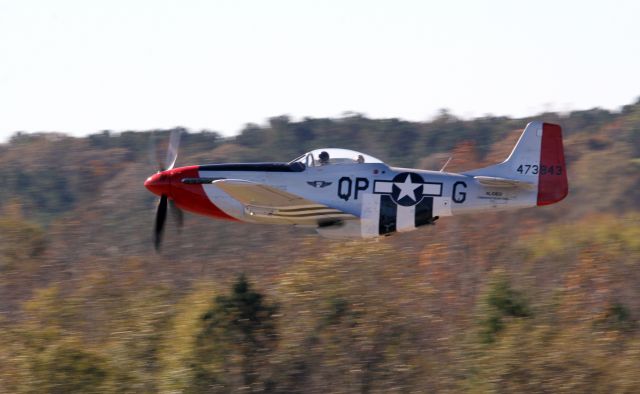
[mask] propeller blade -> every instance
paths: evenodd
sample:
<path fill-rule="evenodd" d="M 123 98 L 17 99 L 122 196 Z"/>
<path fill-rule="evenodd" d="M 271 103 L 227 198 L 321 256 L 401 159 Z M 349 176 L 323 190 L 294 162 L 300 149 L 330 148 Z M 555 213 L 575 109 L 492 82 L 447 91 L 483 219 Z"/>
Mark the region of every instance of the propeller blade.
<path fill-rule="evenodd" d="M 167 150 L 167 154 L 165 162 L 165 170 L 169 170 L 173 168 L 177 159 L 179 145 L 180 145 L 181 129 L 176 129 L 171 132 L 169 143 Z"/>
<path fill-rule="evenodd" d="M 174 129 L 171 133 L 164 166 L 158 158 L 154 134 L 151 134 L 150 149 L 150 153 L 151 159 L 155 158 L 158 164 L 159 172 L 173 169 L 177 159 L 181 133 L 181 129 Z M 168 206 L 168 196 L 163 194 L 160 199 L 157 209 L 154 232 L 154 243 L 156 251 L 159 251 L 161 245 L 163 232 L 167 214 Z M 183 214 L 181 210 L 171 202 L 171 210 L 180 229 L 183 224 Z"/>
<path fill-rule="evenodd" d="M 178 208 L 175 204 L 173 200 L 169 200 L 169 206 L 172 213 L 176 221 L 179 230 L 183 227 L 184 217 L 182 210 Z"/>
<path fill-rule="evenodd" d="M 166 195 L 162 195 L 158 205 L 156 216 L 155 226 L 154 233 L 154 243 L 156 251 L 158 251 L 161 245 L 162 237 L 163 232 L 167 214 L 167 200 L 168 200 Z"/>

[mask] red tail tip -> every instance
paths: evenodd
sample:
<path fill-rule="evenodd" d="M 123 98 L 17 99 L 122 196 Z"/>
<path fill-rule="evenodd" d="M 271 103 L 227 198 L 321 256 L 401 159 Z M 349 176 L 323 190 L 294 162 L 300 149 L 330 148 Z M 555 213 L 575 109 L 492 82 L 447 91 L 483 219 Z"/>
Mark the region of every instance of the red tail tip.
<path fill-rule="evenodd" d="M 568 195 L 568 183 L 564 155 L 562 137 L 562 131 L 559 125 L 544 123 L 541 143 L 540 164 L 537 205 L 549 205 L 563 200 Z"/>

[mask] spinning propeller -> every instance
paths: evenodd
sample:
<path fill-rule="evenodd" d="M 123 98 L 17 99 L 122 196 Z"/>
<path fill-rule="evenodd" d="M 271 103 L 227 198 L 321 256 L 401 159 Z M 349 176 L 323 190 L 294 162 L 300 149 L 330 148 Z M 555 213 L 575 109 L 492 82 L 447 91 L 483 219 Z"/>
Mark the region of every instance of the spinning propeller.
<path fill-rule="evenodd" d="M 158 157 L 154 142 L 152 136 L 152 159 L 158 163 L 158 172 L 147 179 L 145 186 L 150 190 L 154 189 L 162 191 L 156 213 L 154 232 L 154 243 L 156 251 L 160 249 L 168 208 L 171 210 L 179 229 L 183 226 L 183 212 L 174 204 L 173 200 L 169 200 L 167 193 L 170 188 L 170 175 L 165 172 L 172 170 L 176 162 L 178 153 L 178 149 L 180 142 L 181 130 L 175 130 L 171 132 L 165 162 L 163 164 Z"/>

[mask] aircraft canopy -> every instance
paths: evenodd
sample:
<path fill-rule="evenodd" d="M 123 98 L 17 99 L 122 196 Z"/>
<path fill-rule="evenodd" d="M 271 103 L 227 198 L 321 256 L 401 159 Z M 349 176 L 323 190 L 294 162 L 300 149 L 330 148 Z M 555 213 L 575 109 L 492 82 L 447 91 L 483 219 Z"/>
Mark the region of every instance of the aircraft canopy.
<path fill-rule="evenodd" d="M 384 163 L 378 159 L 366 154 L 348 149 L 334 148 L 324 148 L 311 151 L 295 159 L 288 164 L 298 162 L 310 167 L 325 165 L 354 164 L 359 163 Z"/>

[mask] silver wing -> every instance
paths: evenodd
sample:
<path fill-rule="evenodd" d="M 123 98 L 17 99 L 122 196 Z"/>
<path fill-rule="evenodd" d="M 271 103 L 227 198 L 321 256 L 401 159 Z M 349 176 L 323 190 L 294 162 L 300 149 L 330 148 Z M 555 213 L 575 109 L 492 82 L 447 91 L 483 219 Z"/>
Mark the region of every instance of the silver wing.
<path fill-rule="evenodd" d="M 347 220 L 360 219 L 355 216 L 334 208 L 306 199 L 294 194 L 266 185 L 250 181 L 233 179 L 215 180 L 211 185 L 226 193 L 229 197 L 242 206 L 243 217 L 232 215 L 241 220 L 259 223 L 280 224 L 289 224 L 315 226 L 320 226 L 338 223 Z M 225 206 L 220 206 L 224 210 Z"/>

